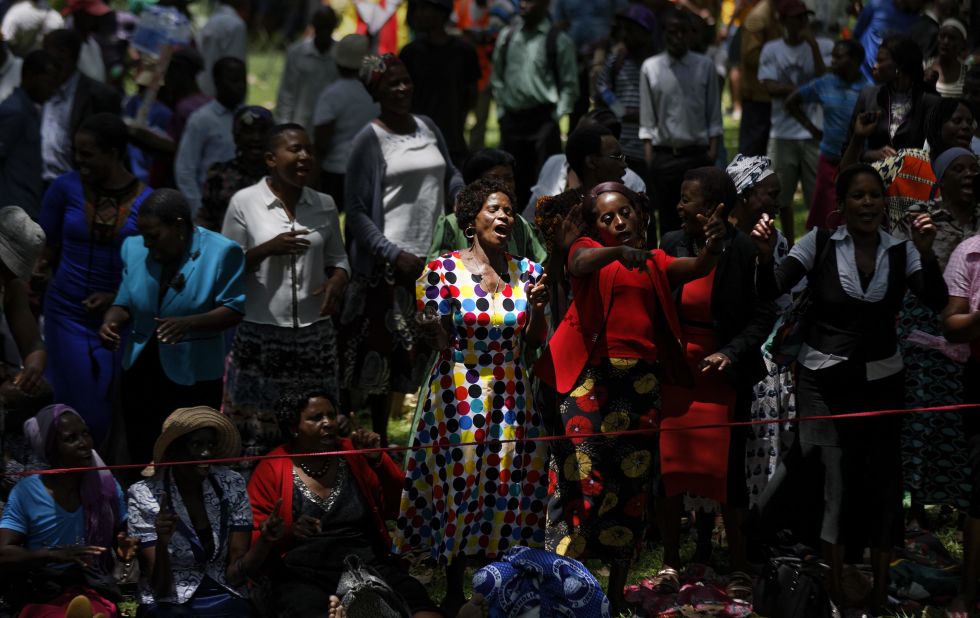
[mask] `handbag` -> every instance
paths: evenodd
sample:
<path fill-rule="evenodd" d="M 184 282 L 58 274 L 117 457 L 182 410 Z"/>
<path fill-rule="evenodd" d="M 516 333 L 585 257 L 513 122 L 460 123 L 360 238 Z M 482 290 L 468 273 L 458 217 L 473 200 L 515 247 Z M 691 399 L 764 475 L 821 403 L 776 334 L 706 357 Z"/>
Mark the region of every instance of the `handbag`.
<path fill-rule="evenodd" d="M 830 568 L 823 560 L 807 554 L 802 546 L 796 546 L 783 554 L 770 557 L 763 570 L 762 577 L 758 579 L 753 591 L 753 611 L 759 615 L 768 618 L 826 618 L 833 615 L 834 609 L 829 596 L 823 584 L 824 579 Z"/>
<path fill-rule="evenodd" d="M 807 287 L 796 297 L 792 305 L 777 323 L 772 336 L 766 344 L 766 349 L 775 364 L 781 367 L 788 367 L 795 362 L 803 345 L 807 327 L 806 321 L 813 304 L 811 285 L 808 283 Z M 825 260 L 831 244 L 829 243 L 830 231 L 824 230 L 818 230 L 816 239 L 817 257 L 810 272 L 816 271 Z"/>
<path fill-rule="evenodd" d="M 405 602 L 377 572 L 364 564 L 357 554 L 350 554 L 343 560 L 346 568 L 338 583 L 337 594 L 349 618 L 409 618 L 411 611 Z"/>

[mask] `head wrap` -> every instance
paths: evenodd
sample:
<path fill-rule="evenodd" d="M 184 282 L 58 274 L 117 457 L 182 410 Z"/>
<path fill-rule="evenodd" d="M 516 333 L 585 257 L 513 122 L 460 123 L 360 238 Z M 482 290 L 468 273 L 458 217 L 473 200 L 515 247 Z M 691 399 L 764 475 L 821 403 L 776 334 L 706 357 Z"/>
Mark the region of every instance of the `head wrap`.
<path fill-rule="evenodd" d="M 939 154 L 932 162 L 932 167 L 936 180 L 937 184 L 940 183 L 945 172 L 955 159 L 964 156 L 975 157 L 974 153 L 967 149 L 962 147 L 952 147 Z"/>
<path fill-rule="evenodd" d="M 90 545 L 105 547 L 110 547 L 113 541 L 115 525 L 119 520 L 117 487 L 115 479 L 108 470 L 84 472 L 80 488 L 80 494 L 85 516 L 85 542 Z M 23 428 L 24 434 L 34 454 L 50 466 L 57 451 L 57 431 L 62 417 L 69 414 L 82 418 L 73 408 L 62 404 L 55 404 L 44 407 L 33 417 L 24 422 Z M 100 467 L 106 465 L 94 449 L 90 465 Z"/>
<path fill-rule="evenodd" d="M 967 30 L 964 24 L 959 20 L 955 18 L 947 18 L 941 23 L 940 28 L 950 27 L 955 29 L 959 31 L 962 35 L 964 39 L 968 39 L 968 35 Z"/>
<path fill-rule="evenodd" d="M 609 615 L 609 602 L 596 578 L 578 561 L 546 551 L 524 547 L 514 547 L 503 554 L 499 560 L 476 571 L 473 577 L 473 591 L 484 595 L 488 602 L 490 618 L 507 618 L 537 609 L 540 616 L 574 616 L 578 618 L 597 618 Z"/>
<path fill-rule="evenodd" d="M 738 153 L 731 163 L 727 166 L 726 171 L 733 181 L 740 196 L 747 190 L 752 188 L 769 176 L 774 174 L 772 162 L 767 156 L 747 156 Z"/>
<path fill-rule="evenodd" d="M 370 94 L 375 95 L 383 75 L 393 66 L 403 64 L 396 54 L 386 53 L 380 56 L 370 55 L 365 57 L 361 66 L 359 75 L 362 82 Z"/>
<path fill-rule="evenodd" d="M 250 129 L 255 128 L 260 129 L 264 132 L 273 127 L 274 121 L 272 113 L 267 109 L 263 107 L 254 105 L 240 108 L 235 114 L 233 120 L 233 134 L 236 135 L 242 130 L 246 128 Z"/>

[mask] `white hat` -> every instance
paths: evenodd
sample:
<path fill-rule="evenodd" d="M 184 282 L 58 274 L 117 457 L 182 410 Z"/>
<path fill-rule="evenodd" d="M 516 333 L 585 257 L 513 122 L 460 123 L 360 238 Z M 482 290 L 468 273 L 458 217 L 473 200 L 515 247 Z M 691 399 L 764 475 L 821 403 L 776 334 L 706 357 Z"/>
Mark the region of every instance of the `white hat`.
<path fill-rule="evenodd" d="M 45 235 L 42 229 L 24 210 L 17 206 L 6 206 L 0 210 L 0 260 L 18 279 L 29 281 L 36 261 L 45 245 Z"/>
<path fill-rule="evenodd" d="M 360 69 L 363 59 L 369 53 L 369 41 L 366 36 L 359 34 L 349 34 L 342 38 L 337 44 L 333 46 L 332 55 L 337 65 L 340 67 L 353 70 Z"/>

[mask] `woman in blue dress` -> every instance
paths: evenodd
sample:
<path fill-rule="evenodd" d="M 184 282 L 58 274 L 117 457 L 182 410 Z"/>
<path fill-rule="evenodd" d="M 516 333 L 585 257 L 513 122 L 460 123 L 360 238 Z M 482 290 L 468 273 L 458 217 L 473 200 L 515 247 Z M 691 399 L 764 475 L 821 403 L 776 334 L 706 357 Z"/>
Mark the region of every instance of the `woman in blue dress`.
<path fill-rule="evenodd" d="M 111 425 L 114 377 L 119 375 L 121 355 L 102 346 L 98 333 L 105 310 L 110 306 L 120 284 L 122 268 L 120 248 L 126 238 L 137 234 L 136 222 L 139 205 L 152 192 L 126 169 L 124 161 L 127 151 L 127 128 L 120 117 L 108 113 L 94 115 L 85 121 L 74 136 L 75 170 L 58 177 L 47 191 L 42 202 L 40 223 L 48 239 L 44 259 L 52 273 L 44 301 L 44 338 L 50 354 L 45 375 L 53 387 L 55 400 L 77 410 L 90 429 L 97 446 L 105 441 Z"/>

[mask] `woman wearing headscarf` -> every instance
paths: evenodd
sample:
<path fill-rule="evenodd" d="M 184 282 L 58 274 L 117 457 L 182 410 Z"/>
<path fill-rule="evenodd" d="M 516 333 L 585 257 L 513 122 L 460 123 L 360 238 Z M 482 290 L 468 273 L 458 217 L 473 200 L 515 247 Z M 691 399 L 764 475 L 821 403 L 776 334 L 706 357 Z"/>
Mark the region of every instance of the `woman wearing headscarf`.
<path fill-rule="evenodd" d="M 970 482 L 961 414 L 936 412 L 911 416 L 906 419 L 902 432 L 904 481 L 912 496 L 912 514 L 917 518 L 925 517 L 924 505 L 945 504 L 967 509 L 969 497 L 963 492 Z M 905 383 L 905 404 L 911 408 L 962 404 L 963 386 L 960 380 L 969 351 L 965 346 L 950 345 L 943 337 L 941 315 L 912 295 L 908 295 L 899 318 L 899 340 L 905 362 L 918 369 L 907 375 Z M 945 269 L 953 250 L 962 242 L 980 231 L 980 196 L 976 192 L 975 180 L 980 172 L 977 156 L 965 148 L 955 147 L 938 154 L 932 163 L 937 182 L 934 192 L 941 196 L 909 208 L 909 217 L 894 222 L 892 234 L 898 238 L 910 238 L 912 217 L 924 211 L 931 217 L 936 233 L 933 249 L 940 267 Z"/>
<path fill-rule="evenodd" d="M 463 183 L 461 175 L 453 165 L 445 139 L 430 118 L 411 114 L 413 85 L 405 65 L 393 54 L 366 58 L 360 75 L 371 96 L 380 104 L 381 113 L 353 139 L 345 185 L 346 233 L 353 276 L 341 318 L 343 365 L 342 387 L 352 396 L 364 398 L 371 409 L 373 428 L 387 444 L 387 422 L 391 410 L 400 410 L 404 393 L 415 391 L 421 382 L 425 364 L 414 362 L 419 336 L 415 320 L 414 283 L 423 271 L 438 215 L 449 212 Z"/>
<path fill-rule="evenodd" d="M 230 160 L 213 164 L 207 173 L 202 189 L 201 207 L 196 214 L 196 223 L 202 227 L 220 233 L 230 200 L 238 191 L 253 185 L 264 177 L 267 172 L 265 161 L 265 146 L 266 136 L 275 123 L 271 111 L 259 106 L 246 106 L 236 112 L 233 119 L 233 136 L 236 148 L 236 157 Z"/>
<path fill-rule="evenodd" d="M 756 250 L 749 236 L 728 222 L 721 245 L 723 249 L 716 267 L 707 276 L 673 287 L 687 360 L 695 380 L 691 387 L 664 385 L 661 429 L 748 421 L 754 384 L 766 373 L 760 349 L 775 322 L 775 305 L 758 298 L 755 287 Z M 660 434 L 661 480 L 666 496 L 656 502 L 664 544 L 664 566 L 680 568 L 680 523 L 684 492 L 722 503 L 733 571 L 729 591 L 736 597 L 752 593 L 742 526 L 749 511 L 744 472 L 746 434 L 743 428 L 723 428 L 694 431 L 667 431 Z M 737 204 L 737 188 L 728 173 L 713 166 L 689 170 L 684 176 L 677 208 L 683 229 L 663 236 L 661 250 L 673 257 L 695 257 L 707 242 L 706 220 L 716 212 L 726 222 Z M 748 219 L 747 204 L 742 200 L 740 216 Z"/>
<path fill-rule="evenodd" d="M 241 430 L 246 455 L 262 455 L 283 442 L 275 415 L 278 400 L 288 393 L 316 388 L 338 397 L 339 363 L 333 317 L 340 305 L 349 276 L 350 268 L 341 236 L 338 212 L 333 198 L 309 187 L 315 163 L 311 139 L 300 124 L 279 124 L 267 135 L 266 160 L 268 176 L 236 194 L 230 202 L 221 233 L 239 244 L 245 252 L 246 272 L 245 318 L 236 331 L 228 368 L 225 411 Z"/>
<path fill-rule="evenodd" d="M 109 435 L 115 384 L 120 372 L 121 355 L 102 346 L 98 335 L 103 313 L 110 306 L 120 284 L 123 267 L 119 252 L 124 240 L 138 233 L 136 222 L 140 204 L 152 192 L 126 169 L 127 139 L 126 125 L 119 116 L 106 113 L 89 117 L 74 136 L 74 155 L 76 170 L 56 178 L 44 195 L 39 221 L 46 235 L 47 245 L 41 266 L 53 270 L 43 305 L 45 341 L 50 353 L 45 375 L 54 389 L 55 400 L 70 405 L 86 419 L 96 444 L 101 445 Z"/>
<path fill-rule="evenodd" d="M 244 585 L 267 557 L 274 543 L 282 538 L 283 528 L 277 507 L 261 527 L 256 542 L 252 543 L 252 516 L 245 481 L 239 474 L 221 465 L 210 465 L 207 460 L 237 457 L 241 451 L 238 431 L 225 416 L 216 410 L 204 406 L 175 410 L 164 422 L 162 430 L 153 447 L 153 461 L 162 464 L 153 468 L 151 477 L 133 485 L 128 489 L 129 531 L 140 543 L 139 615 L 148 618 L 175 617 L 248 617 L 251 612 Z"/>
<path fill-rule="evenodd" d="M 99 334 L 105 346 L 116 351 L 124 340 L 121 387 L 127 444 L 131 461 L 142 463 L 150 459 L 154 437 L 147 427 L 157 427 L 177 407 L 207 404 L 217 407 L 221 406 L 225 363 L 224 332 L 241 322 L 245 308 L 244 255 L 236 243 L 216 233 L 193 225 L 189 202 L 175 189 L 163 189 L 153 192 L 143 204 L 137 222 L 141 236 L 126 240 L 121 251 L 124 273 L 117 295 L 105 315 Z"/>
<path fill-rule="evenodd" d="M 9 587 L 4 593 L 5 602 L 21 609 L 21 616 L 60 618 L 73 598 L 80 595 L 87 598 L 92 608 L 112 618 L 117 615 L 116 603 L 121 597 L 112 575 L 113 560 L 109 552 L 117 549 L 122 560 L 131 560 L 135 549 L 125 535 L 127 511 L 121 488 L 108 470 L 26 476 L 15 486 L 0 518 L 0 572 Z M 46 407 L 24 424 L 24 435 L 37 458 L 53 468 L 75 468 L 106 465 L 93 449 L 93 439 L 82 417 L 70 407 L 58 404 Z"/>
<path fill-rule="evenodd" d="M 940 24 L 937 40 L 937 57 L 928 62 L 928 66 L 925 73 L 927 82 L 935 81 L 935 89 L 938 95 L 945 98 L 959 98 L 963 96 L 964 85 L 966 80 L 967 67 L 962 60 L 967 49 L 967 29 L 959 19 L 953 18 L 947 18 Z"/>

